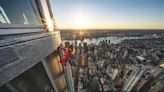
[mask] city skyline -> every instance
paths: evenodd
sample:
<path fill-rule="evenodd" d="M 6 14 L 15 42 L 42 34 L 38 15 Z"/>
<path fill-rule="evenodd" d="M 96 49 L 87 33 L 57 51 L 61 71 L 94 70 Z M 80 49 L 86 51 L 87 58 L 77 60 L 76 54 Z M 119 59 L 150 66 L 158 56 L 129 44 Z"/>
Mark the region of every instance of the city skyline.
<path fill-rule="evenodd" d="M 52 6 L 52 10 L 55 17 L 56 24 L 59 29 L 164 29 L 164 1 L 162 0 L 52 0 L 51 2 Z"/>

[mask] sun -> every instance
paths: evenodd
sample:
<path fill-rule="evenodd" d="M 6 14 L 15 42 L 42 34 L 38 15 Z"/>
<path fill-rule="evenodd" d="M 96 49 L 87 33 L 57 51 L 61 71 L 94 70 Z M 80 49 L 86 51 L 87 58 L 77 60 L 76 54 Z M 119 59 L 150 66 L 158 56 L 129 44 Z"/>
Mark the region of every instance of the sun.
<path fill-rule="evenodd" d="M 86 22 L 85 17 L 81 16 L 77 16 L 76 22 L 76 26 L 81 29 L 85 27 L 86 26 Z"/>
<path fill-rule="evenodd" d="M 77 14 L 74 18 L 75 18 L 75 27 L 78 29 L 85 29 L 87 25 L 87 16 L 84 16 L 86 15 L 79 13 L 81 14 Z"/>

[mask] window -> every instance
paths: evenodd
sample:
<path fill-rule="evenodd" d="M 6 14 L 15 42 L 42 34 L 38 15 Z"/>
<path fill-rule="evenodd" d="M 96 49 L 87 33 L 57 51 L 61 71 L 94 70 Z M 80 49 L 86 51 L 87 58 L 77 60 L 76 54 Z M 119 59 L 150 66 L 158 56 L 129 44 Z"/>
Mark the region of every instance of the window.
<path fill-rule="evenodd" d="M 64 72 L 62 66 L 60 62 L 60 58 L 59 51 L 55 51 L 53 54 L 48 57 L 48 62 L 47 60 L 48 66 L 50 71 L 54 77 L 54 78 L 61 73 L 63 73 Z"/>
<path fill-rule="evenodd" d="M 58 90 L 61 92 L 62 91 L 67 87 L 66 84 L 65 76 L 61 76 L 63 77 L 58 78 L 55 82 L 56 85 Z"/>
<path fill-rule="evenodd" d="M 49 80 L 45 70 L 44 69 L 43 65 L 40 63 L 39 63 L 33 67 L 16 78 L 11 81 L 10 82 L 11 85 L 19 92 L 55 92 Z"/>
<path fill-rule="evenodd" d="M 33 24 L 40 25 L 41 23 L 41 19 L 40 14 L 38 10 L 36 0 L 0 0 L 0 24 L 22 24 L 26 25 L 29 24 Z"/>
<path fill-rule="evenodd" d="M 47 62 L 46 62 L 48 66 L 49 69 L 54 81 L 58 91 L 61 92 L 65 92 L 67 89 L 66 77 L 64 71 L 64 70 L 60 62 L 60 50 L 59 49 L 57 50 L 50 55 L 47 59 Z"/>
<path fill-rule="evenodd" d="M 3 86 L 0 87 L 0 92 L 11 92 L 8 88 L 3 85 Z"/>
<path fill-rule="evenodd" d="M 69 92 L 67 88 L 64 92 Z"/>

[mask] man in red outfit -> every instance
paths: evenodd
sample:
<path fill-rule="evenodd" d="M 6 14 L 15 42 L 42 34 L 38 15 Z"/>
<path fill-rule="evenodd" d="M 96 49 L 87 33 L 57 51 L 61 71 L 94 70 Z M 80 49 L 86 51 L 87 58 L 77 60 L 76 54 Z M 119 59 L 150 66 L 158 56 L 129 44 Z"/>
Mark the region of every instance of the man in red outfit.
<path fill-rule="evenodd" d="M 65 69 L 67 66 L 67 62 L 71 56 L 73 51 L 73 46 L 71 44 L 69 48 L 63 48 L 61 45 L 60 48 L 62 48 L 64 50 L 63 57 L 60 62 L 60 63 L 64 65 Z"/>

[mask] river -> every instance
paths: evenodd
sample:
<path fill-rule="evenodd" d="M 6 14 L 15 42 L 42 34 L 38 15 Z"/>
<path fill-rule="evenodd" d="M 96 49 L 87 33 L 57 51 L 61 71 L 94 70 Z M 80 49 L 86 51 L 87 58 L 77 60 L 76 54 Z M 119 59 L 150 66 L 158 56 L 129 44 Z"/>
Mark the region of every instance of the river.
<path fill-rule="evenodd" d="M 87 44 L 91 44 L 92 43 L 96 45 L 97 45 L 101 42 L 100 41 L 106 40 L 110 40 L 110 43 L 115 44 L 117 44 L 121 42 L 126 39 L 141 39 L 150 38 L 146 36 L 134 37 L 121 37 L 111 36 L 109 37 L 104 37 L 94 38 L 90 39 L 86 38 L 82 41 L 83 40 L 77 40 L 77 44 L 78 44 L 82 42 L 86 42 Z M 62 43 L 64 44 L 66 42 L 70 42 L 71 44 L 74 43 L 75 40 L 64 40 Z"/>

